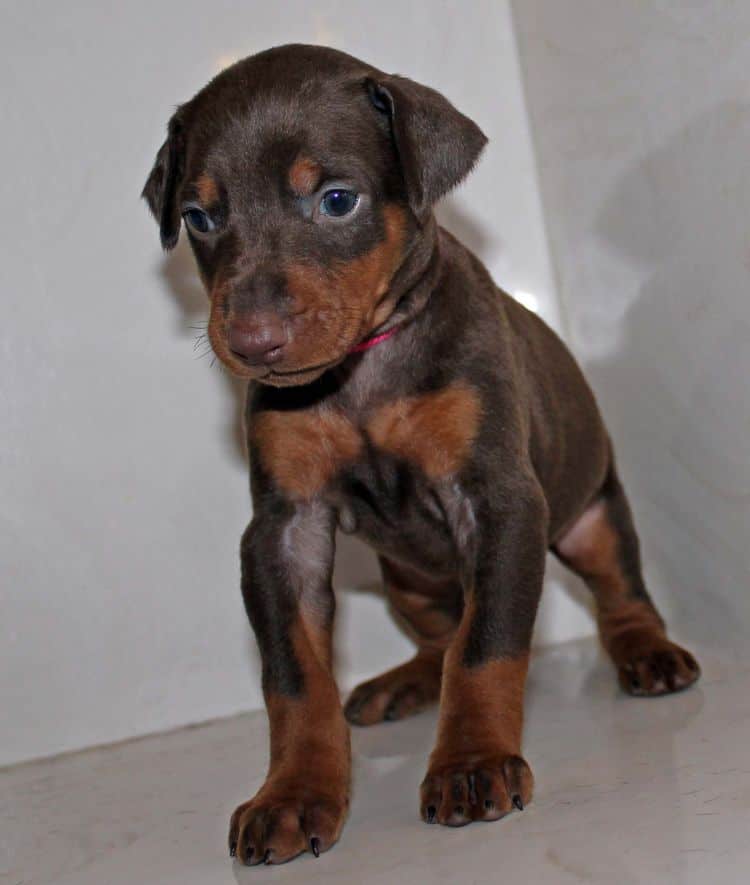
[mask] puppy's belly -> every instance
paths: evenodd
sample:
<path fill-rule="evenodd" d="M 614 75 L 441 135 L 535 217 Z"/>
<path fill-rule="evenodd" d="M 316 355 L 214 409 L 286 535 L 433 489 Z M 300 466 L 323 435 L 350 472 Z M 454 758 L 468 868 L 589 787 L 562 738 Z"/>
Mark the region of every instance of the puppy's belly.
<path fill-rule="evenodd" d="M 433 576 L 454 576 L 457 570 L 458 555 L 439 500 L 427 481 L 407 465 L 383 456 L 367 463 L 354 465 L 341 476 L 332 494 L 332 502 L 338 508 L 340 529 L 345 533 L 357 535 L 381 554 L 391 559 Z"/>

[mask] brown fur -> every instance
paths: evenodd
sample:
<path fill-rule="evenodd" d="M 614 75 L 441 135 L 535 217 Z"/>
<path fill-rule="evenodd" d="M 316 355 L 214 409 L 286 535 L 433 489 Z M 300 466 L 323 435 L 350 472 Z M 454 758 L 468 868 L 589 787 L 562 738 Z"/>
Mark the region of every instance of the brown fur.
<path fill-rule="evenodd" d="M 410 462 L 419 467 L 429 479 L 435 480 L 455 474 L 465 462 L 477 432 L 481 411 L 480 401 L 476 393 L 465 384 L 455 384 L 442 390 L 416 397 L 398 399 L 382 406 L 368 424 L 367 429 L 375 445 L 384 451 Z"/>
<path fill-rule="evenodd" d="M 342 467 L 356 459 L 362 447 L 362 437 L 345 417 L 339 413 L 328 409 L 312 411 L 263 412 L 256 416 L 250 429 L 264 467 L 278 487 L 293 498 L 309 500 L 326 485 Z"/>
<path fill-rule="evenodd" d="M 218 357 L 226 364 L 230 366 L 234 365 L 241 371 L 241 364 L 232 356 L 226 340 L 225 330 L 228 307 L 229 286 L 224 283 L 217 283 L 210 292 L 210 311 L 207 332 L 212 348 Z"/>

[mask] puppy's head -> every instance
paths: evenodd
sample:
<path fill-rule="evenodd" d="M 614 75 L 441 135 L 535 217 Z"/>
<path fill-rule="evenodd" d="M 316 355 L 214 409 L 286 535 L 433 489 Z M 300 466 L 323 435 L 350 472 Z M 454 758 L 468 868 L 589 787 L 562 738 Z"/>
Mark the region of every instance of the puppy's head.
<path fill-rule="evenodd" d="M 351 348 L 387 320 L 398 298 L 393 280 L 429 218 L 434 203 L 469 172 L 486 141 L 479 128 L 438 93 L 402 77 L 386 75 L 345 54 L 322 47 L 290 45 L 263 52 L 227 68 L 172 117 L 143 194 L 159 224 L 164 249 L 175 247 L 183 220 L 210 300 L 209 339 L 218 357 L 233 373 L 278 386 L 306 384 L 345 358 Z"/>

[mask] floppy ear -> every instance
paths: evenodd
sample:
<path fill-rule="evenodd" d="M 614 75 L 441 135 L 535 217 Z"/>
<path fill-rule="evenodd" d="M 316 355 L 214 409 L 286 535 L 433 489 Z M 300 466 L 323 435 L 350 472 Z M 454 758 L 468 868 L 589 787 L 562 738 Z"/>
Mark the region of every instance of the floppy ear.
<path fill-rule="evenodd" d="M 487 141 L 481 129 L 470 119 L 461 113 L 440 93 L 406 78 L 393 75 L 377 79 L 367 78 L 366 85 L 372 102 L 377 110 L 388 116 L 404 179 L 411 208 L 420 222 L 424 222 L 435 202 L 455 186 L 471 171 Z"/>
<path fill-rule="evenodd" d="M 183 121 L 178 110 L 169 122 L 167 139 L 158 151 L 154 166 L 142 191 L 142 196 L 147 202 L 160 227 L 161 246 L 166 250 L 174 248 L 178 239 L 181 222 L 181 215 L 177 201 L 177 194 L 184 172 L 185 139 Z"/>

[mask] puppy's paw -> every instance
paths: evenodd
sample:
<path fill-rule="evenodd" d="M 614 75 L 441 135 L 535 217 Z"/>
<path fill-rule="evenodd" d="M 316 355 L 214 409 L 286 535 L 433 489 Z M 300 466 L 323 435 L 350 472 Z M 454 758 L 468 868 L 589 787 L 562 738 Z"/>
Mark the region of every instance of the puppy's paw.
<path fill-rule="evenodd" d="M 318 790 L 305 784 L 267 782 L 254 798 L 238 807 L 232 815 L 229 834 L 229 854 L 247 865 L 283 863 L 306 851 L 310 851 L 316 856 L 327 850 L 337 841 L 344 823 L 348 807 L 348 799 L 343 792 L 337 796 L 329 790 Z"/>
<path fill-rule="evenodd" d="M 665 638 L 656 637 L 643 644 L 635 644 L 631 651 L 617 661 L 618 678 L 621 688 L 626 692 L 635 696 L 657 696 L 677 692 L 685 689 L 697 681 L 700 675 L 700 667 L 695 659 L 689 652 Z"/>
<path fill-rule="evenodd" d="M 440 692 L 441 676 L 441 656 L 425 657 L 419 655 L 404 664 L 356 687 L 351 694 L 344 708 L 344 714 L 350 723 L 363 726 L 385 721 L 394 721 L 416 713 L 438 700 Z"/>
<path fill-rule="evenodd" d="M 422 818 L 428 823 L 437 823 L 449 826 L 462 826 L 472 821 L 491 821 L 499 819 L 515 808 L 522 810 L 531 801 L 533 790 L 533 776 L 530 768 L 522 757 L 515 755 L 497 755 L 499 756 L 468 757 L 464 763 L 454 762 L 447 764 L 432 762 L 420 789 Z"/>

